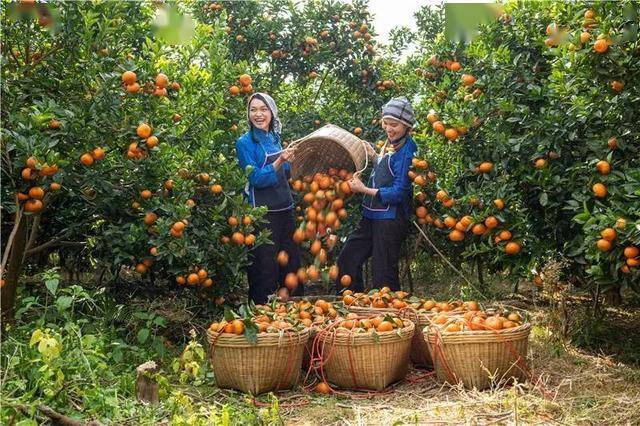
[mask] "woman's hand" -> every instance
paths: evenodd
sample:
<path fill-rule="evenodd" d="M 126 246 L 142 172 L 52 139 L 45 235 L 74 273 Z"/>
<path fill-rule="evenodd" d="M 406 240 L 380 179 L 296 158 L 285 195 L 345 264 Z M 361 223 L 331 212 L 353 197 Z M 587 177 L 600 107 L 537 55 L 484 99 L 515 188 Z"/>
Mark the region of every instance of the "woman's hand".
<path fill-rule="evenodd" d="M 368 187 L 360 180 L 358 176 L 355 176 L 348 182 L 352 192 L 357 193 L 362 193 L 367 195 L 374 196 L 378 193 L 378 189 Z"/>
<path fill-rule="evenodd" d="M 283 150 L 280 156 L 283 160 L 284 161 L 290 162 L 294 161 L 295 157 L 295 154 L 293 149 L 287 149 Z"/>
<path fill-rule="evenodd" d="M 350 187 L 352 192 L 359 193 L 363 192 L 366 187 L 362 181 L 356 176 L 354 176 L 348 183 Z"/>
<path fill-rule="evenodd" d="M 295 156 L 293 150 L 289 150 L 285 149 L 285 150 L 281 151 L 281 153 L 278 157 L 274 162 L 273 164 L 275 169 L 277 170 L 281 167 L 284 162 L 291 162 L 294 160 Z"/>

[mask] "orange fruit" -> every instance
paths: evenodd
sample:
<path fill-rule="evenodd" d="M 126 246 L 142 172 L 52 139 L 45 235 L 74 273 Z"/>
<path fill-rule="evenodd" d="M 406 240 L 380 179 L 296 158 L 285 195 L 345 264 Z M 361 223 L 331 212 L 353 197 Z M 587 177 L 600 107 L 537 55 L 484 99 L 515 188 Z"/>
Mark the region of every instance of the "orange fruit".
<path fill-rule="evenodd" d="M 153 148 L 157 146 L 158 142 L 158 138 L 155 136 L 150 136 L 150 137 L 146 139 L 146 144 L 149 148 Z"/>
<path fill-rule="evenodd" d="M 256 236 L 253 234 L 248 234 L 247 236 L 246 234 L 245 240 L 244 242 L 246 246 L 250 246 L 254 245 L 256 240 Z"/>
<path fill-rule="evenodd" d="M 356 127 L 353 131 L 353 134 L 357 136 L 358 136 L 362 133 L 362 129 L 360 127 Z"/>
<path fill-rule="evenodd" d="M 449 128 L 444 132 L 444 136 L 448 139 L 452 141 L 457 139 L 459 135 L 457 130 L 453 128 Z"/>
<path fill-rule="evenodd" d="M 601 251 L 609 251 L 612 247 L 612 245 L 610 241 L 603 239 L 599 239 L 596 244 L 596 247 Z"/>
<path fill-rule="evenodd" d="M 503 320 L 499 317 L 495 316 L 491 316 L 485 320 L 484 324 L 487 329 L 495 330 L 499 330 L 503 328 L 504 327 L 503 322 Z"/>
<path fill-rule="evenodd" d="M 103 148 L 99 147 L 96 147 L 91 153 L 91 157 L 92 155 L 93 159 L 98 161 L 104 159 L 105 155 L 105 152 Z"/>
<path fill-rule="evenodd" d="M 437 121 L 433 123 L 432 122 L 432 126 L 433 130 L 439 133 L 444 133 L 445 131 L 445 126 L 441 121 Z"/>
<path fill-rule="evenodd" d="M 588 32 L 585 31 L 580 34 L 580 40 L 583 44 L 589 41 L 591 37 L 591 34 Z"/>
<path fill-rule="evenodd" d="M 611 89 L 617 92 L 621 92 L 624 89 L 625 83 L 617 80 L 615 80 L 611 82 Z"/>
<path fill-rule="evenodd" d="M 222 187 L 220 184 L 215 184 L 210 187 L 211 192 L 216 195 L 221 193 L 223 188 Z"/>
<path fill-rule="evenodd" d="M 234 232 L 231 237 L 231 240 L 234 244 L 239 245 L 244 245 L 245 243 L 245 238 L 243 234 L 239 232 Z"/>
<path fill-rule="evenodd" d="M 186 279 L 182 276 L 177 276 L 176 279 L 176 283 L 179 285 L 184 285 L 186 283 Z"/>
<path fill-rule="evenodd" d="M 451 63 L 449 67 L 449 70 L 457 72 L 458 71 L 461 69 L 461 65 L 459 62 L 455 61 Z"/>
<path fill-rule="evenodd" d="M 181 221 L 177 221 L 179 222 L 175 222 L 172 226 L 172 229 L 178 232 L 182 232 L 185 228 L 185 223 Z"/>
<path fill-rule="evenodd" d="M 392 331 L 394 327 L 393 328 L 393 323 L 392 323 L 389 321 L 383 320 L 376 328 L 377 331 L 382 332 Z"/>
<path fill-rule="evenodd" d="M 316 255 L 318 255 L 322 247 L 321 246 L 321 241 L 319 240 L 314 240 L 310 247 L 310 253 L 315 256 Z"/>
<path fill-rule="evenodd" d="M 129 93 L 136 93 L 140 90 L 140 86 L 139 83 L 135 82 L 133 83 L 125 86 L 126 91 Z"/>
<path fill-rule="evenodd" d="M 503 230 L 498 235 L 501 240 L 504 241 L 510 240 L 512 238 L 512 234 L 511 232 L 507 230 Z"/>
<path fill-rule="evenodd" d="M 126 85 L 130 85 L 136 82 L 137 78 L 136 74 L 134 72 L 130 71 L 124 71 L 126 72 L 122 73 L 121 78 L 122 82 Z"/>
<path fill-rule="evenodd" d="M 80 161 L 82 165 L 88 166 L 92 165 L 94 163 L 94 159 L 89 153 L 85 153 L 80 157 Z"/>
<path fill-rule="evenodd" d="M 241 85 L 246 86 L 251 84 L 252 82 L 252 78 L 250 75 L 246 74 L 242 74 L 239 78 L 239 81 Z"/>
<path fill-rule="evenodd" d="M 231 227 L 235 227 L 239 225 L 239 223 L 238 219 L 234 216 L 230 216 L 227 221 L 227 222 Z"/>
<path fill-rule="evenodd" d="M 157 215 L 155 213 L 151 212 L 147 212 L 145 215 L 144 219 L 144 223 L 149 226 L 153 225 L 157 219 Z"/>
<path fill-rule="evenodd" d="M 144 123 L 140 123 L 142 124 L 139 124 L 136 130 L 137 135 L 141 138 L 143 139 L 147 139 L 151 134 L 151 128 L 148 124 Z"/>
<path fill-rule="evenodd" d="M 245 327 L 244 323 L 241 319 L 236 319 L 231 322 L 233 333 L 237 335 L 241 335 L 244 333 Z"/>
<path fill-rule="evenodd" d="M 588 9 L 584 14 L 584 18 L 587 19 L 594 19 L 596 15 L 595 11 L 591 9 Z"/>
<path fill-rule="evenodd" d="M 489 229 L 493 229 L 497 227 L 499 224 L 499 222 L 497 218 L 493 216 L 488 216 L 485 220 L 484 222 L 485 226 Z"/>
<path fill-rule="evenodd" d="M 611 168 L 610 164 L 606 161 L 605 160 L 601 160 L 596 164 L 596 168 L 598 172 L 602 175 L 606 175 L 610 173 L 611 172 Z"/>
<path fill-rule="evenodd" d="M 626 259 L 626 264 L 630 267 L 635 267 L 640 265 L 640 259 L 634 258 L 630 258 Z"/>
<path fill-rule="evenodd" d="M 592 186 L 592 190 L 595 196 L 599 198 L 603 198 L 607 196 L 607 190 L 605 185 L 601 183 L 597 183 Z"/>
<path fill-rule="evenodd" d="M 494 204 L 498 210 L 503 210 L 505 206 L 505 204 L 503 200 L 501 199 L 495 199 L 494 202 Z"/>
<path fill-rule="evenodd" d="M 476 80 L 476 78 L 472 75 L 467 74 L 463 74 L 461 78 L 462 84 L 465 86 L 471 86 Z"/>
<path fill-rule="evenodd" d="M 518 254 L 521 250 L 521 246 L 519 242 L 516 242 L 512 241 L 508 243 L 507 243 L 505 247 L 505 253 L 509 255 L 513 255 Z"/>
<path fill-rule="evenodd" d="M 626 258 L 633 258 L 637 257 L 640 253 L 640 249 L 634 246 L 628 246 L 624 249 L 623 253 Z"/>
<path fill-rule="evenodd" d="M 490 173 L 493 168 L 493 163 L 489 162 L 482 162 L 478 167 L 478 172 L 483 173 Z"/>
<path fill-rule="evenodd" d="M 547 160 L 543 158 L 539 158 L 535 160 L 534 165 L 536 169 L 542 169 L 546 167 L 547 165 Z"/>
<path fill-rule="evenodd" d="M 476 224 L 472 227 L 472 233 L 475 235 L 482 235 L 486 230 L 486 228 L 484 224 L 480 223 Z"/>
<path fill-rule="evenodd" d="M 451 241 L 458 242 L 463 241 L 465 237 L 465 233 L 456 229 L 455 229 L 450 232 L 448 236 Z"/>
<path fill-rule="evenodd" d="M 143 189 L 140 193 L 141 198 L 145 199 L 150 199 L 152 196 L 152 194 L 150 190 L 146 189 L 144 191 Z"/>
<path fill-rule="evenodd" d="M 165 88 L 169 85 L 169 81 L 167 76 L 162 73 L 158 73 L 155 79 L 155 83 L 158 88 Z"/>
<path fill-rule="evenodd" d="M 330 394 L 333 392 L 332 391 L 329 385 L 325 382 L 319 382 L 315 387 L 315 392 L 323 394 Z"/>
<path fill-rule="evenodd" d="M 31 212 L 35 213 L 39 212 L 43 209 L 43 205 L 42 201 L 35 199 L 30 199 L 24 203 L 24 210 L 27 212 Z"/>
<path fill-rule="evenodd" d="M 31 169 L 36 169 L 37 161 L 35 157 L 31 156 L 26 161 L 25 165 Z"/>
<path fill-rule="evenodd" d="M 609 45 L 606 39 L 597 39 L 593 46 L 593 50 L 601 54 L 605 53 L 608 49 Z"/>
<path fill-rule="evenodd" d="M 604 228 L 606 229 L 602 230 L 600 234 L 602 238 L 606 240 L 611 242 L 612 241 L 617 237 L 617 232 L 612 228 Z"/>
<path fill-rule="evenodd" d="M 341 277 L 340 282 L 343 287 L 348 287 L 351 285 L 352 281 L 352 279 L 350 275 L 346 275 L 346 274 Z"/>
<path fill-rule="evenodd" d="M 136 265 L 135 270 L 140 274 L 145 274 L 147 271 L 147 266 L 145 265 L 146 264 L 140 263 Z"/>
<path fill-rule="evenodd" d="M 337 278 L 339 274 L 339 270 L 338 266 L 334 264 L 329 269 L 328 275 L 330 280 L 335 281 Z"/>
<path fill-rule="evenodd" d="M 198 283 L 200 279 L 196 273 L 190 273 L 187 278 L 187 283 L 190 285 L 194 285 Z"/>
<path fill-rule="evenodd" d="M 287 288 L 291 291 L 295 290 L 299 284 L 297 275 L 294 272 L 290 272 L 286 275 L 284 283 Z"/>
<path fill-rule="evenodd" d="M 237 96 L 241 91 L 239 87 L 234 85 L 232 85 L 231 87 L 230 85 L 229 92 L 230 92 L 232 96 Z"/>
<path fill-rule="evenodd" d="M 49 187 L 51 191 L 56 191 L 62 188 L 60 184 L 56 182 L 52 182 Z"/>
<path fill-rule="evenodd" d="M 40 187 L 34 187 L 30 188 L 28 193 L 29 197 L 35 199 L 40 200 L 44 197 L 45 193 L 43 189 Z"/>
<path fill-rule="evenodd" d="M 283 250 L 277 254 L 277 260 L 278 264 L 282 267 L 284 267 L 288 264 L 289 260 L 289 256 L 287 252 Z"/>
<path fill-rule="evenodd" d="M 428 122 L 432 124 L 439 120 L 438 115 L 433 112 L 432 112 L 428 114 L 427 117 Z"/>
<path fill-rule="evenodd" d="M 618 147 L 618 142 L 616 137 L 610 137 L 607 142 L 608 148 L 612 150 L 616 150 Z"/>

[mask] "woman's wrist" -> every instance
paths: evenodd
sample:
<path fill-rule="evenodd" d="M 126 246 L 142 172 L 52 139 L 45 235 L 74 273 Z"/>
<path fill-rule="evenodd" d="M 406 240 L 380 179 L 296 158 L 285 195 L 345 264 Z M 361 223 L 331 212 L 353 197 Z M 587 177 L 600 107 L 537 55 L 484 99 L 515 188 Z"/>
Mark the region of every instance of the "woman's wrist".
<path fill-rule="evenodd" d="M 379 189 L 374 188 L 364 187 L 362 191 L 365 194 L 374 197 L 376 196 L 379 190 Z"/>

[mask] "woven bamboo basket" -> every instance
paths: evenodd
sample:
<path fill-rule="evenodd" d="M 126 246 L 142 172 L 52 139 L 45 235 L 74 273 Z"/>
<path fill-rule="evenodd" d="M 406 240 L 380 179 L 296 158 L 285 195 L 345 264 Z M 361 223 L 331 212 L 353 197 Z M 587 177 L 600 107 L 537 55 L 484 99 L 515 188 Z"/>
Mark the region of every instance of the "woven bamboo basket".
<path fill-rule="evenodd" d="M 255 395 L 271 391 L 289 389 L 297 385 L 300 375 L 302 362 L 305 346 L 309 338 L 309 328 L 298 332 L 285 330 L 283 334 L 267 333 L 259 334 L 255 344 L 248 342 L 245 336 L 226 333 L 216 334 L 207 331 L 207 337 L 210 344 L 210 358 L 217 385 L 222 388 L 231 388 Z"/>
<path fill-rule="evenodd" d="M 293 146 L 295 157 L 292 163 L 291 176 L 296 177 L 309 175 L 319 172 L 325 172 L 331 167 L 347 170 L 353 172 L 364 169 L 367 163 L 367 155 L 374 156 L 375 152 L 369 144 L 351 133 L 335 125 L 329 124 L 302 138 L 292 142 L 290 146 Z"/>
<path fill-rule="evenodd" d="M 411 342 L 416 326 L 410 321 L 404 320 L 404 327 L 398 330 L 376 333 L 377 337 L 369 333 L 357 334 L 345 329 L 337 329 L 329 333 L 319 333 L 318 337 L 323 356 L 323 370 L 328 381 L 341 388 L 352 389 L 382 390 L 392 383 L 403 379 L 407 375 Z"/>
<path fill-rule="evenodd" d="M 350 306 L 348 310 L 354 313 L 365 316 L 371 316 L 384 315 L 389 313 L 398 315 L 408 319 L 416 325 L 416 330 L 421 330 L 426 326 L 430 324 L 430 318 L 435 314 L 427 313 L 418 313 L 412 309 L 407 309 L 401 310 L 390 308 L 378 308 Z M 423 336 L 418 332 L 414 334 L 411 345 L 410 358 L 415 367 L 428 368 L 432 366 L 432 361 L 429 353 L 428 348 Z"/>
<path fill-rule="evenodd" d="M 512 376 L 522 381 L 526 378 L 526 369 L 525 360 L 528 349 L 528 341 L 531 325 L 527 323 L 518 327 L 501 330 L 466 331 L 455 333 L 441 333 L 434 327 L 428 327 L 423 332 L 423 336 L 428 345 L 438 379 L 443 382 L 456 383 L 461 382 L 467 388 L 487 389 L 492 383 L 508 380 Z"/>

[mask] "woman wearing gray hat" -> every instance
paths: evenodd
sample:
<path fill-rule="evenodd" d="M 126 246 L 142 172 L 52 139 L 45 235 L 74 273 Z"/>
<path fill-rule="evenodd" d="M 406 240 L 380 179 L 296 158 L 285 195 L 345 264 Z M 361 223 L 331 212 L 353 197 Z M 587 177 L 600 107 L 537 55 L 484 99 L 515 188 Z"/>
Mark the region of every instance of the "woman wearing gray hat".
<path fill-rule="evenodd" d="M 340 275 L 349 275 L 352 279 L 349 288 L 354 291 L 363 291 L 362 266 L 368 258 L 372 257 L 373 286 L 377 288 L 387 286 L 394 290 L 399 290 L 398 265 L 401 246 L 407 232 L 411 211 L 412 189 L 408 173 L 417 147 L 409 133 L 415 122 L 412 106 L 406 98 L 394 98 L 382 108 L 382 125 L 388 137 L 375 164 L 367 186 L 356 176 L 349 182 L 352 191 L 363 194 L 363 216 L 356 230 L 350 235 L 341 252 L 338 261 Z M 340 289 L 340 277 L 336 281 L 336 289 Z"/>
<path fill-rule="evenodd" d="M 245 170 L 250 170 L 245 192 L 249 202 L 255 207 L 267 207 L 266 228 L 270 230 L 272 242 L 250 249 L 250 264 L 248 268 L 249 298 L 256 303 L 266 303 L 269 295 L 273 294 L 284 282 L 286 274 L 297 271 L 301 264 L 299 247 L 292 239 L 296 226 L 293 211 L 294 205 L 288 181 L 290 170 L 289 162 L 293 160 L 293 151 L 283 150 L 280 139 L 281 125 L 276 104 L 272 97 L 265 93 L 254 93 L 248 101 L 248 111 L 249 131 L 236 140 L 236 150 L 240 166 Z M 288 255 L 288 262 L 283 268 L 276 262 L 277 254 L 284 250 Z M 293 294 L 298 296 L 304 292 L 301 284 Z"/>

